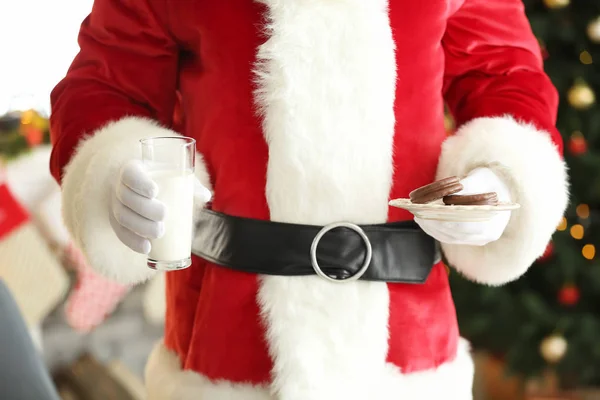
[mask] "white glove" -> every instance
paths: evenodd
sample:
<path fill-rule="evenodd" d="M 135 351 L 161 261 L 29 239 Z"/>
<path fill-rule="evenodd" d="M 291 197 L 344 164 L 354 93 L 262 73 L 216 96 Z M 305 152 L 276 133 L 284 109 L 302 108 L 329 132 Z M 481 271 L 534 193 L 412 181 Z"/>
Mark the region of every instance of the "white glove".
<path fill-rule="evenodd" d="M 498 212 L 498 213 L 488 221 L 480 222 L 452 222 L 432 220 L 426 220 L 415 217 L 415 222 L 430 236 L 442 243 L 464 245 L 482 246 L 497 240 L 501 237 L 509 222 L 511 213 L 507 211 Z M 511 201 L 510 191 L 504 182 L 490 168 L 476 168 L 468 176 L 461 180 L 464 189 L 456 194 L 465 195 L 477 194 L 491 192 L 497 192 L 498 202 L 507 202 Z"/>
<path fill-rule="evenodd" d="M 151 249 L 150 239 L 160 238 L 164 233 L 164 219 L 167 211 L 166 206 L 155 198 L 158 193 L 158 186 L 150 177 L 143 163 L 137 160 L 132 160 L 123 166 L 112 193 L 112 198 L 109 216 L 111 225 L 118 238 L 127 246 L 134 251 L 147 255 Z M 207 203 L 212 196 L 211 192 L 196 179 L 194 192 L 195 202 Z"/>

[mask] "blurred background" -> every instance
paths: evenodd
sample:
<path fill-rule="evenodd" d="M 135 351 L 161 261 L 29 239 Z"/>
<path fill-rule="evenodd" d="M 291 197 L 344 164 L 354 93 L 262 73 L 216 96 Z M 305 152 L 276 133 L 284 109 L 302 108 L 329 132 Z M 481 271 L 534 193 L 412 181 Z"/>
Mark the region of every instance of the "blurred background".
<path fill-rule="evenodd" d="M 161 337 L 164 317 L 163 279 L 159 277 L 142 286 L 131 288 L 106 281 L 89 269 L 79 251 L 73 246 L 60 218 L 60 190 L 49 174 L 49 92 L 64 75 L 78 49 L 76 38 L 80 23 L 89 12 L 94 0 L 20 0 L 0 2 L 0 257 L 0 279 L 15 300 L 32 339 L 63 399 L 143 399 L 142 371 L 153 342 Z M 572 184 L 572 203 L 543 257 L 538 260 L 523 279 L 500 288 L 478 286 L 450 273 L 462 334 L 473 343 L 476 365 L 475 400 L 600 399 L 600 255 L 596 255 L 600 245 L 600 107 L 595 98 L 600 89 L 600 0 L 524 0 L 526 9 L 544 55 L 546 69 L 561 95 L 558 125 L 563 135 Z M 448 135 L 455 129 L 451 114 L 446 119 Z"/>
<path fill-rule="evenodd" d="M 131 289 L 105 280 L 90 270 L 80 252 L 73 246 L 61 219 L 60 189 L 49 173 L 48 165 L 50 152 L 48 124 L 50 91 L 63 76 L 78 51 L 77 36 L 80 25 L 91 9 L 94 0 L 0 0 L 0 283 L 7 287 L 18 306 L 37 349 L 62 398 L 71 400 L 88 399 L 117 400 L 144 399 L 142 380 L 144 366 L 152 345 L 161 337 L 164 314 L 163 282 L 161 277 L 142 286 Z M 10 347 L 10 343 L 0 343 L 0 357 L 6 357 L 3 348 Z M 0 318 L 0 339 L 3 322 Z"/>

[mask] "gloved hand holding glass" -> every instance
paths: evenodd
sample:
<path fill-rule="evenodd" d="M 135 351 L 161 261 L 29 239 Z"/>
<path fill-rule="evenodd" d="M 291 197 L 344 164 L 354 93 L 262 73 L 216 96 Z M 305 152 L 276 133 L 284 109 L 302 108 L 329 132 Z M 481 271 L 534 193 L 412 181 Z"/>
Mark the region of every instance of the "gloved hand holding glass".
<path fill-rule="evenodd" d="M 148 267 L 159 270 L 174 270 L 186 268 L 191 264 L 191 245 L 192 241 L 194 201 L 206 202 L 210 200 L 211 194 L 194 176 L 195 154 L 195 140 L 184 137 L 156 137 L 142 140 L 142 160 L 131 160 L 122 168 L 114 189 L 110 216 L 112 228 L 123 243 L 136 252 L 148 255 Z"/>

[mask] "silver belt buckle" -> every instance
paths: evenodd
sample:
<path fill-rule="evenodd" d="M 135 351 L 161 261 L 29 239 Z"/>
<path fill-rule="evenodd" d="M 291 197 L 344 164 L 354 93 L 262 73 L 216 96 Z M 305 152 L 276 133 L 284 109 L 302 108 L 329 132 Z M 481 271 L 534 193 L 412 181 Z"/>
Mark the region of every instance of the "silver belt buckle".
<path fill-rule="evenodd" d="M 360 226 L 350 223 L 341 222 L 327 225 L 319 231 L 313 240 L 311 247 L 310 254 L 312 266 L 317 275 L 326 280 L 336 283 L 352 282 L 361 278 L 367 270 L 372 258 L 372 247 L 368 237 Z M 324 273 L 318 263 L 316 254 L 318 245 L 323 236 L 328 232 L 339 227 L 344 227 L 355 231 L 362 239 L 365 245 L 367 254 L 366 254 L 364 262 L 361 268 L 356 273 L 345 279 L 339 279 L 333 278 Z"/>

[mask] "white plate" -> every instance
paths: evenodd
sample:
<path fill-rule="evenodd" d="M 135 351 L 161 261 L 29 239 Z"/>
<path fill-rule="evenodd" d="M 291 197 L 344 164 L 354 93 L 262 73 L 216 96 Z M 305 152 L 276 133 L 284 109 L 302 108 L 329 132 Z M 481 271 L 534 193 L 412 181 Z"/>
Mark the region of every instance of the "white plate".
<path fill-rule="evenodd" d="M 445 205 L 441 201 L 424 204 L 414 204 L 408 199 L 394 199 L 389 202 L 390 206 L 404 209 L 409 211 L 416 217 L 423 219 L 457 222 L 476 222 L 487 221 L 499 213 L 518 209 L 521 205 L 514 203 L 500 203 L 494 206 L 488 205 Z"/>

